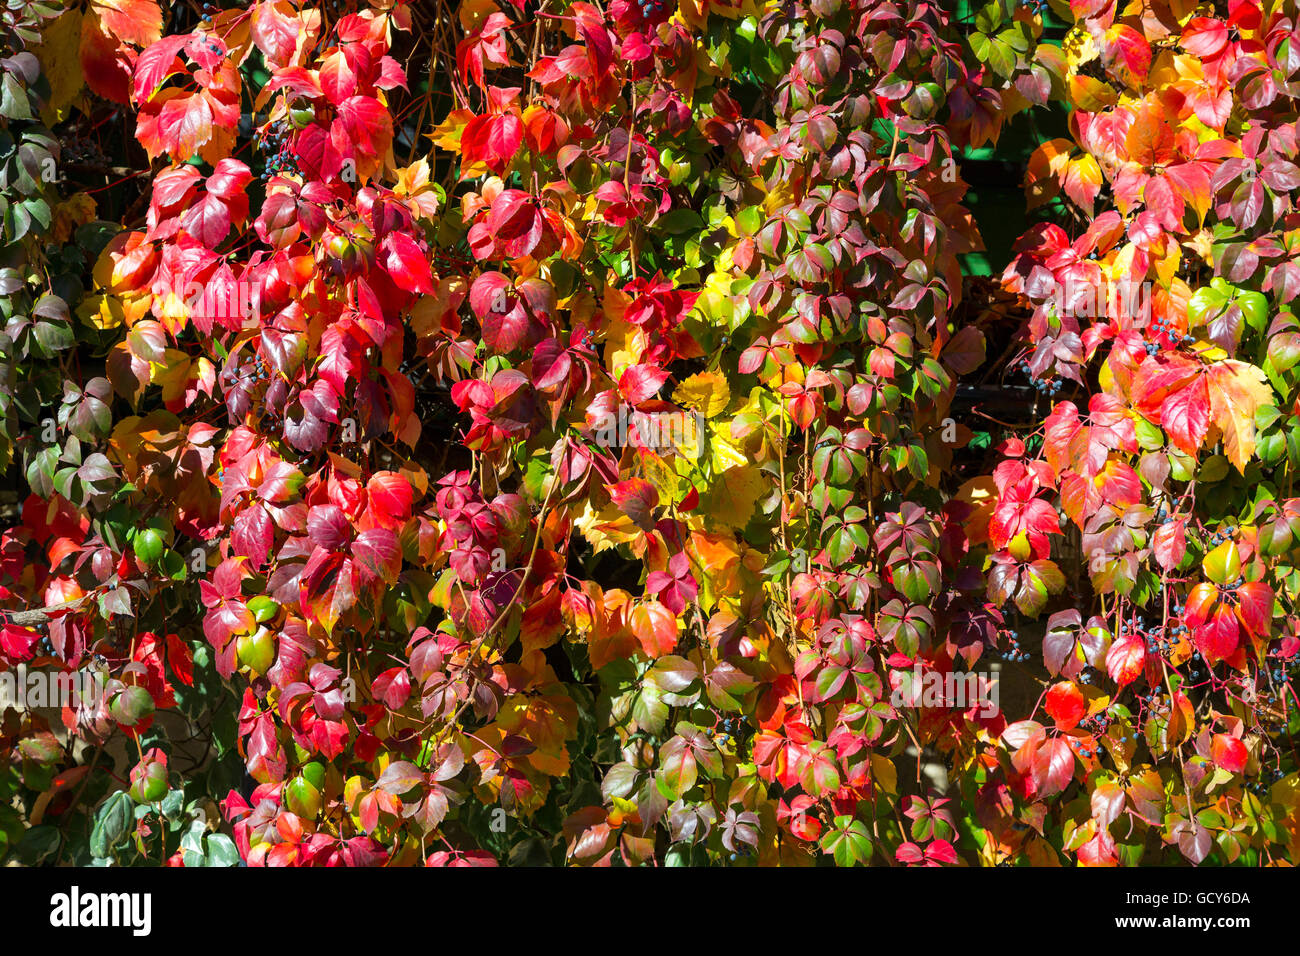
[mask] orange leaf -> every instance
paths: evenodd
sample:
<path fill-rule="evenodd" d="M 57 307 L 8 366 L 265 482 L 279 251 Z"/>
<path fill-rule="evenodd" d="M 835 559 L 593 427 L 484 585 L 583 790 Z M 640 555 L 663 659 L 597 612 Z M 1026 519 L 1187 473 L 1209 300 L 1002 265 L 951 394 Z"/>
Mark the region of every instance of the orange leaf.
<path fill-rule="evenodd" d="M 1239 472 L 1244 473 L 1246 464 L 1254 454 L 1256 443 L 1254 420 L 1257 409 L 1273 402 L 1273 393 L 1262 370 L 1255 366 L 1235 360 L 1226 360 L 1211 367 L 1209 371 L 1209 394 L 1211 418 L 1223 435 L 1225 454 Z"/>
<path fill-rule="evenodd" d="M 1069 730 L 1078 725 L 1080 719 L 1087 714 L 1088 706 L 1083 694 L 1074 681 L 1062 681 L 1055 684 L 1048 690 L 1045 700 L 1046 710 L 1061 730 Z"/>
<path fill-rule="evenodd" d="M 647 656 L 656 658 L 670 652 L 677 644 L 677 620 L 669 609 L 655 599 L 637 605 L 632 612 L 630 624 L 632 632 L 640 643 Z"/>
<path fill-rule="evenodd" d="M 101 21 L 108 32 L 124 42 L 143 47 L 158 41 L 161 37 L 162 23 L 162 12 L 156 0 L 92 0 L 91 7 L 99 16 Z"/>
<path fill-rule="evenodd" d="M 1069 162 L 1069 155 L 1074 147 L 1068 139 L 1058 138 L 1040 144 L 1030 156 L 1026 173 L 1025 188 L 1029 210 L 1052 200 L 1060 190 L 1060 180 Z"/>

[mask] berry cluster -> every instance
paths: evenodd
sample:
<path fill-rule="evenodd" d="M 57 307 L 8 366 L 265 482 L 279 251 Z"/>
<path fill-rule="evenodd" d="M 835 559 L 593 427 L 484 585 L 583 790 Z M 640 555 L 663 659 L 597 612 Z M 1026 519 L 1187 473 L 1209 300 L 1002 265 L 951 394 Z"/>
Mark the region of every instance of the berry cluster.
<path fill-rule="evenodd" d="M 637 6 L 643 19 L 648 20 L 652 20 L 662 18 L 670 12 L 670 3 L 666 0 L 637 0 Z"/>
<path fill-rule="evenodd" d="M 727 744 L 730 740 L 733 727 L 733 721 L 730 717 L 721 721 L 721 729 L 715 738 L 718 745 L 723 746 Z"/>
<path fill-rule="evenodd" d="M 1271 659 L 1268 669 L 1269 674 L 1275 684 L 1280 684 L 1285 682 L 1288 678 L 1287 669 L 1294 661 L 1283 658 L 1279 653 L 1274 652 L 1269 655 Z"/>
<path fill-rule="evenodd" d="M 1230 525 L 1220 531 L 1213 533 L 1208 540 L 1207 544 L 1211 548 L 1216 547 L 1221 544 L 1230 540 L 1235 536 L 1235 528 Z"/>
<path fill-rule="evenodd" d="M 70 165 L 79 165 L 99 167 L 108 164 L 109 160 L 97 142 L 87 139 L 76 138 L 60 145 L 60 158 L 63 164 Z"/>
<path fill-rule="evenodd" d="M 1018 638 L 1018 632 L 1014 630 L 1009 630 L 1007 634 L 1009 645 L 1009 649 L 1001 653 L 1001 659 L 1012 662 L 1022 662 L 1027 661 L 1031 658 L 1028 653 L 1023 651 Z"/>
<path fill-rule="evenodd" d="M 1135 693 L 1134 701 L 1138 706 L 1139 711 L 1150 711 L 1158 714 L 1167 711 L 1161 690 L 1153 689 L 1143 693 Z M 1128 735 L 1127 739 L 1137 741 L 1137 734 L 1135 733 Z M 1120 735 L 1119 740 L 1126 739 L 1124 735 Z"/>
<path fill-rule="evenodd" d="M 1086 717 L 1080 721 L 1080 726 L 1092 730 L 1097 733 L 1104 734 L 1108 729 L 1111 723 L 1114 719 L 1107 709 L 1091 716 Z"/>
<path fill-rule="evenodd" d="M 1281 769 L 1276 767 L 1261 767 L 1259 773 L 1259 779 L 1245 784 L 1246 788 L 1257 794 L 1265 793 L 1271 786 L 1285 775 Z"/>
<path fill-rule="evenodd" d="M 1040 379 L 1034 376 L 1027 361 L 1023 361 L 1018 366 L 1019 370 L 1028 376 L 1035 389 L 1039 392 L 1049 395 L 1056 395 L 1061 389 L 1063 384 L 1060 380 L 1054 379 Z"/>
<path fill-rule="evenodd" d="M 1108 711 L 1102 711 L 1097 714 L 1087 717 L 1080 721 L 1080 728 L 1090 731 L 1097 736 L 1102 736 L 1106 735 L 1114 719 Z M 1093 748 L 1082 744 L 1079 749 L 1080 755 L 1086 758 L 1101 755 L 1101 747 Z M 1124 739 L 1122 734 L 1118 739 Z"/>
<path fill-rule="evenodd" d="M 747 715 L 739 715 L 737 716 L 723 718 L 715 727 L 715 742 L 720 748 L 732 742 L 739 744 L 739 739 L 744 732 L 749 719 Z"/>
<path fill-rule="evenodd" d="M 277 120 L 271 124 L 262 137 L 263 149 L 270 153 L 264 170 L 258 178 L 265 181 L 285 173 L 299 174 L 297 158 L 293 148 L 292 135 L 289 125 L 284 120 Z"/>
<path fill-rule="evenodd" d="M 1180 343 L 1189 344 L 1195 341 L 1195 337 L 1188 334 L 1180 335 L 1176 328 L 1164 319 L 1158 318 L 1153 321 L 1151 326 L 1157 337 L 1169 343 L 1170 348 Z M 1146 346 L 1147 353 L 1152 356 L 1160 351 L 1160 346 L 1153 343 Z"/>

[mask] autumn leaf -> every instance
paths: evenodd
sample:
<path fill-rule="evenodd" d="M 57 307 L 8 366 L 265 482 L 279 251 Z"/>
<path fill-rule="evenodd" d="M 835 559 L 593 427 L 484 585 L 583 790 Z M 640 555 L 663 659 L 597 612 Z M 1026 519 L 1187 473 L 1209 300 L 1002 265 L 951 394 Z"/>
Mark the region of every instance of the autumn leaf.
<path fill-rule="evenodd" d="M 657 658 L 672 651 L 677 642 L 678 626 L 677 619 L 669 609 L 657 600 L 649 600 L 637 604 L 632 611 L 630 619 L 630 631 L 637 639 L 646 655 L 652 658 Z"/>
<path fill-rule="evenodd" d="M 161 38 L 162 12 L 156 0 L 92 0 L 90 5 L 107 31 L 121 41 L 137 46 L 144 47 L 156 42 Z"/>
<path fill-rule="evenodd" d="M 691 376 L 683 381 L 673 392 L 673 400 L 688 408 L 695 409 L 707 417 L 714 417 L 725 411 L 730 402 L 730 387 L 725 377 L 717 372 L 702 372 Z"/>
<path fill-rule="evenodd" d="M 1070 140 L 1058 138 L 1043 142 L 1031 154 L 1028 161 L 1025 182 L 1025 191 L 1029 209 L 1033 209 L 1048 202 L 1060 192 L 1062 179 L 1069 162 L 1074 145 Z"/>
<path fill-rule="evenodd" d="M 1273 392 L 1262 369 L 1246 363 L 1230 359 L 1214 364 L 1209 371 L 1209 395 L 1211 418 L 1223 435 L 1225 456 L 1242 473 L 1255 452 L 1256 444 L 1255 418 L 1258 407 L 1274 402 Z"/>
<path fill-rule="evenodd" d="M 1062 681 L 1053 685 L 1048 691 L 1044 702 L 1047 712 L 1055 721 L 1058 728 L 1062 730 L 1072 730 L 1087 713 L 1087 703 L 1082 692 L 1073 681 Z"/>
<path fill-rule="evenodd" d="M 706 490 L 700 494 L 701 504 L 699 510 L 705 514 L 710 524 L 727 528 L 743 528 L 753 516 L 756 503 L 763 493 L 764 484 L 760 470 L 751 464 L 729 468 L 711 482 Z"/>
<path fill-rule="evenodd" d="M 654 512 L 659 503 L 659 494 L 650 482 L 641 478 L 632 478 L 606 487 L 615 506 L 644 531 L 649 532 L 654 528 L 655 521 Z"/>
<path fill-rule="evenodd" d="M 1160 425 L 1167 431 L 1175 446 L 1190 455 L 1196 456 L 1208 432 L 1210 421 L 1210 396 L 1202 364 L 1192 359 L 1181 356 L 1170 356 L 1160 360 L 1143 362 L 1134 380 L 1132 388 L 1138 411 L 1147 419 Z"/>
<path fill-rule="evenodd" d="M 1232 773 L 1239 773 L 1245 768 L 1248 757 L 1247 750 L 1242 741 L 1228 734 L 1215 734 L 1211 742 L 1211 755 L 1215 764 Z"/>
<path fill-rule="evenodd" d="M 1145 651 L 1142 639 L 1133 633 L 1119 639 L 1112 645 L 1106 657 L 1106 670 L 1121 688 L 1135 680 L 1142 671 L 1145 663 Z"/>

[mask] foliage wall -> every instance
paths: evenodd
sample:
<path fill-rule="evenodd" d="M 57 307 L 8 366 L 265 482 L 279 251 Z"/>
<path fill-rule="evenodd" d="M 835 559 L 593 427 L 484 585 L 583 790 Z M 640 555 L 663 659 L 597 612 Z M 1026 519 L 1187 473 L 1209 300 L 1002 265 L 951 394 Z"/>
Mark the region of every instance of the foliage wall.
<path fill-rule="evenodd" d="M 1300 435 L 1300 211 L 1300 32 L 1293 0 L 991 0 L 517 0 L 199 3 L 146 0 L 8 0 L 0 70 L 0 681 L 77 691 L 4 706 L 0 723 L 0 856 L 31 865 L 990 865 L 1291 864 L 1300 835 L 1296 766 Z"/>

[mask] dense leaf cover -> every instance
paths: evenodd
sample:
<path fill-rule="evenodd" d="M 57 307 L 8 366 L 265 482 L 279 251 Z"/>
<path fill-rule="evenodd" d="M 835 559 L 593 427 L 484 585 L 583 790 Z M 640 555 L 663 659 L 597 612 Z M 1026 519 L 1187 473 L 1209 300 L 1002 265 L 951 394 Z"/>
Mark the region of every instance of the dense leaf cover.
<path fill-rule="evenodd" d="M 984 5 L 923 0 L 511 0 L 227 3 L 13 1 L 0 16 L 8 57 L 0 62 L 0 462 L 14 491 L 0 525 L 0 666 L 9 674 L 95 676 L 72 697 L 4 707 L 0 728 L 0 853 L 25 862 L 161 865 L 984 865 L 1293 864 L 1300 831 L 1296 768 L 1300 429 L 1299 25 L 1293 0 L 994 0 Z M 963 164 L 1030 128 L 1020 238 L 989 281 L 970 266 L 986 248 Z"/>

